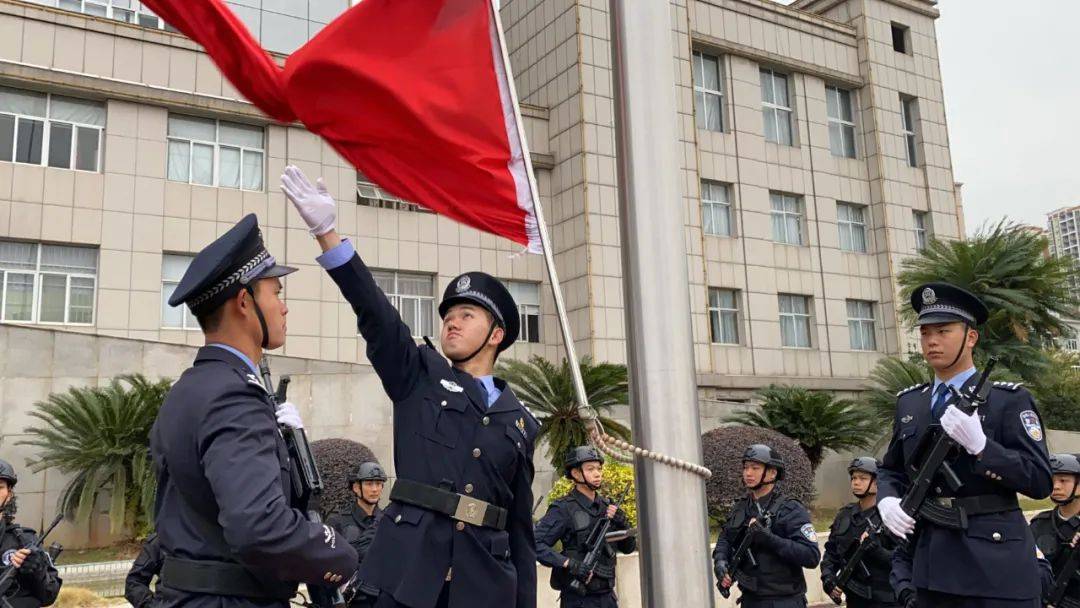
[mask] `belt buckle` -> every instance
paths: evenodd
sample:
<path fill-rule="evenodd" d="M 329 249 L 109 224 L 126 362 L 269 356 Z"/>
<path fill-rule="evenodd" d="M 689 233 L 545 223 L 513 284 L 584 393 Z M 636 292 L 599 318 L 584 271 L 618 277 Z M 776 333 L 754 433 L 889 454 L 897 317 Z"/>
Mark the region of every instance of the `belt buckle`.
<path fill-rule="evenodd" d="M 487 510 L 488 504 L 482 501 L 467 496 L 459 495 L 459 500 L 454 515 L 454 519 L 479 527 L 484 525 L 484 516 Z"/>
<path fill-rule="evenodd" d="M 939 497 L 934 500 L 941 506 L 947 508 L 954 508 L 954 503 L 953 505 L 954 499 L 951 497 Z"/>

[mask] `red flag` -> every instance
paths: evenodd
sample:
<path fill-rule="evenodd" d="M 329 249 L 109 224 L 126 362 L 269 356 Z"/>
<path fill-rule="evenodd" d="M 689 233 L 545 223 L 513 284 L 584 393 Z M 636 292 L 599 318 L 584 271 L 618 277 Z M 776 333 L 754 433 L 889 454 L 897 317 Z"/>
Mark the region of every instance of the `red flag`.
<path fill-rule="evenodd" d="M 364 0 L 343 14 L 287 59 L 283 69 L 277 65 L 221 0 L 142 0 L 145 5 L 203 47 L 238 91 L 270 117 L 281 122 L 301 121 L 310 131 L 324 138 L 360 171 L 393 194 L 478 229 L 509 238 L 539 253 L 540 239 L 514 101 L 491 0 Z"/>

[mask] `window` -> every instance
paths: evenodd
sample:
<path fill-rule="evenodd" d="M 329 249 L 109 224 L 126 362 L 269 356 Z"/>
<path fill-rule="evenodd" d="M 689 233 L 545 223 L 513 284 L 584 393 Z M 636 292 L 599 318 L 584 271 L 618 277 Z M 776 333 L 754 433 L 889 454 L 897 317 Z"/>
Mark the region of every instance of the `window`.
<path fill-rule="evenodd" d="M 931 221 L 928 213 L 920 211 L 913 211 L 913 215 L 916 245 L 916 250 L 921 251 L 925 249 L 928 243 L 928 239 L 933 236 Z"/>
<path fill-rule="evenodd" d="M 378 186 L 363 174 L 357 171 L 357 204 L 372 207 L 424 213 L 433 213 L 424 207 L 397 197 Z"/>
<path fill-rule="evenodd" d="M 162 327 L 189 330 L 196 330 L 200 328 L 195 317 L 186 305 L 172 307 L 168 305 L 168 300 L 172 296 L 185 272 L 193 259 L 193 256 L 164 254 L 162 268 Z"/>
<path fill-rule="evenodd" d="M 708 307 L 711 342 L 722 344 L 739 344 L 738 317 L 738 291 L 730 289 L 708 288 Z"/>
<path fill-rule="evenodd" d="M 901 95 L 900 98 L 902 113 L 902 123 L 908 164 L 912 167 L 917 167 L 916 129 L 915 124 L 917 116 L 917 102 L 916 98 Z"/>
<path fill-rule="evenodd" d="M 520 333 L 519 340 L 531 343 L 540 343 L 541 339 L 540 328 L 540 285 L 536 283 L 529 283 L 513 281 L 507 281 L 507 287 L 518 308 L 520 319 Z"/>
<path fill-rule="evenodd" d="M 31 0 L 37 3 L 94 16 L 103 17 L 155 29 L 166 29 L 173 32 L 177 31 L 155 15 L 152 11 L 137 0 Z"/>
<path fill-rule="evenodd" d="M 810 327 L 809 299 L 807 296 L 779 294 L 781 337 L 782 347 L 801 348 L 811 348 Z"/>
<path fill-rule="evenodd" d="M 170 114 L 168 122 L 168 180 L 203 185 L 259 191 L 263 189 L 264 161 L 264 128 L 222 121 Z"/>
<path fill-rule="evenodd" d="M 433 335 L 434 308 L 433 281 L 430 275 L 385 271 L 372 271 L 375 281 L 398 311 L 406 325 L 410 328 L 411 334 L 416 337 Z"/>
<path fill-rule="evenodd" d="M 695 51 L 693 54 L 694 68 L 695 110 L 697 128 L 719 132 L 723 132 L 723 99 L 720 58 Z"/>
<path fill-rule="evenodd" d="M 860 300 L 846 300 L 851 350 L 862 351 L 876 351 L 875 315 L 873 302 Z"/>
<path fill-rule="evenodd" d="M 791 120 L 792 110 L 790 106 L 787 76 L 768 69 L 761 69 L 760 73 L 765 137 L 767 141 L 789 146 L 793 144 Z"/>
<path fill-rule="evenodd" d="M 773 239 L 778 242 L 796 245 L 803 245 L 801 200 L 793 195 L 770 193 Z"/>
<path fill-rule="evenodd" d="M 837 217 L 839 233 L 839 244 L 841 250 L 862 253 L 867 253 L 866 206 L 844 203 L 837 203 Z"/>
<path fill-rule="evenodd" d="M 105 108 L 103 104 L 54 95 L 0 87 L 0 160 L 95 172 L 99 170 L 101 141 L 105 119 Z"/>
<path fill-rule="evenodd" d="M 703 180 L 701 183 L 702 215 L 703 229 L 706 234 L 721 236 L 729 236 L 733 234 L 732 226 L 731 207 L 729 199 L 729 187 L 725 184 Z"/>
<path fill-rule="evenodd" d="M 910 54 L 910 28 L 904 25 L 892 21 L 891 28 L 892 43 L 894 50 L 899 53 Z"/>
<path fill-rule="evenodd" d="M 0 273 L 3 279 L 0 312 L 3 321 L 12 322 L 88 325 L 94 322 L 94 305 L 96 292 L 97 250 L 92 248 L 0 241 Z"/>
<path fill-rule="evenodd" d="M 855 141 L 855 127 L 852 106 L 852 95 L 850 91 L 827 85 L 826 90 L 827 112 L 831 155 L 842 157 L 855 158 L 856 154 Z"/>

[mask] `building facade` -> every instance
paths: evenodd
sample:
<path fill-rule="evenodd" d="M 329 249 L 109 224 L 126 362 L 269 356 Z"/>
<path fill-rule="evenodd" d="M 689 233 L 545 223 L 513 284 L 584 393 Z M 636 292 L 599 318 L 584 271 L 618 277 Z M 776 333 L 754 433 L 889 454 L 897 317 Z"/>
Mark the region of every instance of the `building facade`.
<path fill-rule="evenodd" d="M 1068 257 L 1080 265 L 1080 206 L 1071 206 L 1058 209 L 1047 214 L 1048 220 L 1047 228 L 1045 233 L 1049 242 L 1049 254 L 1058 257 Z M 1063 341 L 1062 346 L 1069 350 L 1080 350 L 1080 340 L 1075 336 L 1080 336 L 1080 321 L 1072 321 L 1070 325 L 1076 335 Z M 1076 292 L 1080 293 L 1080 277 L 1075 274 L 1069 277 L 1070 287 Z"/>
<path fill-rule="evenodd" d="M 34 402 L 68 386 L 107 379 L 108 364 L 76 376 L 19 353 L 46 331 L 55 333 L 50 349 L 78 334 L 101 361 L 119 343 L 139 344 L 143 371 L 174 377 L 202 337 L 190 315 L 164 305 L 193 255 L 246 213 L 257 213 L 271 252 L 302 270 L 286 279 L 290 337 L 280 356 L 301 376 L 298 400 L 315 437 L 356 436 L 389 463 L 389 405 L 368 365 L 352 312 L 316 262 L 317 246 L 276 185 L 289 162 L 325 180 L 339 206 L 338 229 L 352 240 L 418 337 L 437 332 L 436 302 L 451 279 L 465 270 L 481 269 L 509 282 L 519 305 L 524 335 L 504 357 L 562 356 L 549 285 L 539 256 L 517 255 L 519 246 L 447 220 L 379 189 L 304 128 L 270 122 L 237 94 L 197 45 L 176 34 L 134 0 L 0 0 L 0 317 L 8 344 L 0 385 L 0 455 L 14 454 Z M 748 400 L 755 389 L 775 381 L 841 391 L 859 390 L 878 357 L 907 350 L 906 332 L 898 322 L 897 266 L 932 237 L 960 238 L 963 211 L 951 167 L 935 33 L 936 3 L 928 0 L 800 0 L 788 7 L 766 0 L 672 0 L 672 40 L 683 156 L 681 191 L 658 203 L 685 217 L 696 365 L 707 429 L 729 408 L 711 403 Z M 502 0 L 500 11 L 578 352 L 604 362 L 626 360 L 621 261 L 619 237 L 608 0 Z M 279 61 L 348 6 L 348 0 L 229 0 L 229 4 Z M 56 482 L 41 482 L 42 492 L 57 491 Z"/>

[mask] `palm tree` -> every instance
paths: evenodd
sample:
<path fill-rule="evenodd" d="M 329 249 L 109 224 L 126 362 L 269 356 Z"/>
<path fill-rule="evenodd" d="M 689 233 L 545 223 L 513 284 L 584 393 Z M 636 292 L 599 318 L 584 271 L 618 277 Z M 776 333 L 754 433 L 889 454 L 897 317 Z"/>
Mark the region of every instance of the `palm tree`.
<path fill-rule="evenodd" d="M 1046 255 L 1048 239 L 1021 226 L 1003 221 L 985 228 L 970 239 L 951 241 L 933 240 L 919 256 L 904 260 L 898 280 L 905 294 L 925 282 L 946 281 L 967 289 L 982 299 L 990 310 L 990 320 L 980 330 L 979 350 L 999 357 L 1003 365 L 1030 382 L 1049 364 L 1044 349 L 1052 346 L 1055 339 L 1072 334 L 1064 320 L 1080 316 L 1080 301 L 1070 286 L 1069 276 L 1075 269 L 1075 263 L 1068 256 L 1054 257 Z M 913 321 L 913 311 L 904 306 L 906 318 Z"/>
<path fill-rule="evenodd" d="M 756 392 L 762 401 L 759 409 L 741 411 L 727 417 L 724 421 L 755 427 L 761 427 L 777 431 L 797 441 L 809 460 L 814 471 L 819 466 L 827 449 L 836 451 L 867 448 L 880 436 L 881 428 L 873 412 L 851 400 L 837 399 L 827 392 L 811 391 L 801 387 L 784 385 L 771 385 Z"/>
<path fill-rule="evenodd" d="M 584 418 L 578 403 L 568 362 L 564 360 L 557 365 L 540 356 L 533 356 L 528 362 L 509 360 L 498 366 L 497 374 L 511 385 L 515 394 L 534 414 L 542 425 L 537 440 L 545 440 L 549 447 L 551 463 L 556 470 L 561 470 L 563 457 L 571 447 L 587 444 L 589 440 Z M 589 402 L 607 433 L 623 439 L 630 439 L 630 430 L 607 416 L 613 406 L 626 404 L 628 400 L 628 378 L 626 365 L 605 363 L 593 364 L 591 357 L 583 357 L 579 366 Z"/>
<path fill-rule="evenodd" d="M 171 380 L 151 381 L 141 375 L 127 375 L 113 379 L 107 386 L 72 388 L 63 393 L 53 393 L 45 400 L 35 404 L 36 411 L 29 413 L 44 425 L 25 429 L 32 438 L 19 443 L 38 448 L 38 456 L 27 461 L 32 471 L 37 472 L 47 468 L 55 468 L 72 477 L 61 495 L 59 507 L 69 517 L 81 522 L 88 518 L 99 495 L 107 491 L 111 498 L 109 510 L 110 530 L 116 534 L 129 524 L 137 529 L 151 520 L 156 484 L 155 473 L 149 457 L 149 432 L 171 385 Z"/>

